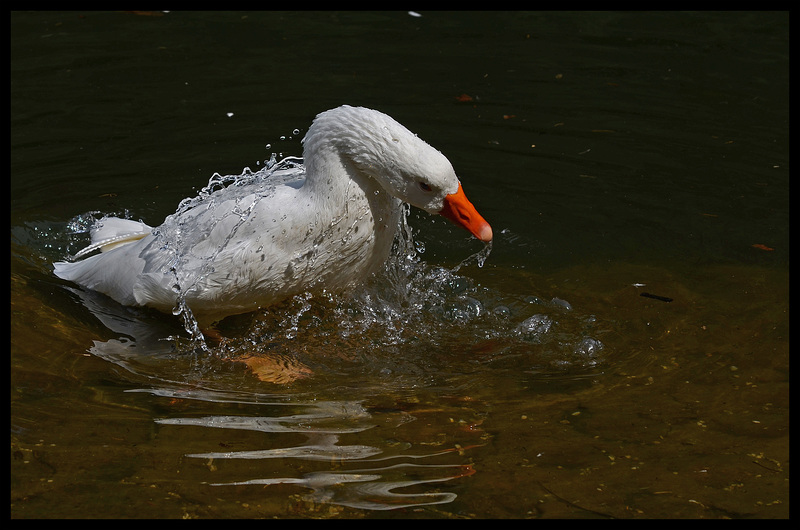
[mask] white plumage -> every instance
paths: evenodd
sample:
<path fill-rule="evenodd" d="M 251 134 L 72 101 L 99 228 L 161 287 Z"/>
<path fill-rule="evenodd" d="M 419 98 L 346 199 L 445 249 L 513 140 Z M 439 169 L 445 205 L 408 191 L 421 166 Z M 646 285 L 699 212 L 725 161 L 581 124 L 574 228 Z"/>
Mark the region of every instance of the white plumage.
<path fill-rule="evenodd" d="M 359 107 L 343 106 L 318 114 L 303 140 L 305 172 L 254 180 L 243 187 L 220 189 L 195 206 L 168 217 L 160 228 L 153 229 L 140 222 L 106 217 L 92 231 L 91 245 L 77 254 L 76 258 L 97 249 L 102 252 L 74 263 L 54 263 L 56 276 L 104 294 L 125 305 L 147 306 L 171 313 L 181 295 L 202 328 L 229 315 L 251 311 L 311 289 L 342 290 L 360 282 L 385 264 L 399 223 L 402 202 L 446 216 L 486 243 L 492 239 L 492 229 L 467 200 L 448 158 L 382 112 Z"/>

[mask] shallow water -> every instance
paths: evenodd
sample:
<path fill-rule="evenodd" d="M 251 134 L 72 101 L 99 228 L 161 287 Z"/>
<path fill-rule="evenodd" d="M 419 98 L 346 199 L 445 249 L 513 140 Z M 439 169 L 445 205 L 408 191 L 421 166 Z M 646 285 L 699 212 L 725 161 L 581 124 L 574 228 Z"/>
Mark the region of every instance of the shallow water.
<path fill-rule="evenodd" d="M 39 13 L 12 13 L 11 272 L 11 509 L 12 517 L 580 518 L 784 518 L 789 514 L 789 377 L 788 14 L 779 13 L 422 13 Z M 398 249 L 386 273 L 350 295 L 302 296 L 265 311 L 226 319 L 219 327 L 227 341 L 199 351 L 176 318 L 125 308 L 54 278 L 50 264 L 83 248 L 88 216 L 123 215 L 157 225 L 215 174 L 238 175 L 246 165 L 257 171 L 271 155 L 301 155 L 299 141 L 315 113 L 343 103 L 368 105 L 386 111 L 450 157 L 472 202 L 493 226 L 496 237 L 482 267 L 474 256 L 484 246 L 444 220 L 410 210 L 411 237 Z"/>

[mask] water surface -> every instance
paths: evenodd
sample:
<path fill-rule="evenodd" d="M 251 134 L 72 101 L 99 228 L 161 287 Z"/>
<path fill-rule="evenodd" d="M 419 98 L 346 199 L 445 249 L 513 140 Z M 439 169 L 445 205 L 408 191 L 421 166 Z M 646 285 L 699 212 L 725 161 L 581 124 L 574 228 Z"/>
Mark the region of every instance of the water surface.
<path fill-rule="evenodd" d="M 98 517 L 535 518 L 785 518 L 789 512 L 789 306 L 788 13 L 485 13 L 81 12 L 11 13 L 11 513 L 14 518 Z M 83 248 L 87 216 L 122 215 L 157 225 L 212 177 L 258 170 L 272 154 L 301 156 L 300 139 L 316 113 L 344 103 L 374 107 L 391 115 L 450 157 L 473 203 L 492 225 L 496 238 L 482 267 L 472 258 L 483 246 L 447 221 L 412 210 L 407 219 L 412 234 L 385 274 L 350 296 L 302 296 L 272 309 L 225 320 L 220 327 L 228 340 L 209 355 L 192 346 L 179 319 L 118 306 L 54 278 L 50 264 Z"/>

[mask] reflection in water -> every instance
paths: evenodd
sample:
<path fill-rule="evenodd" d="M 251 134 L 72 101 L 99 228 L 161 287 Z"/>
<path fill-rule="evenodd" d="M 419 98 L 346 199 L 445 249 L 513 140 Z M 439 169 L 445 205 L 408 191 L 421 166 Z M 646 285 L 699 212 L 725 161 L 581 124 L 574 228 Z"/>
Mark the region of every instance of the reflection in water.
<path fill-rule="evenodd" d="M 453 502 L 457 496 L 454 492 L 397 493 L 393 490 L 417 485 L 448 481 L 471 474 L 471 467 L 458 465 L 423 465 L 406 463 L 391 466 L 351 471 L 346 473 L 333 473 L 329 472 L 309 473 L 302 478 L 258 479 L 235 483 L 229 485 L 248 485 L 295 484 L 312 489 L 312 493 L 305 496 L 305 500 L 317 503 L 323 502 L 370 510 L 385 510 Z M 455 475 L 412 480 L 390 480 L 386 475 L 400 471 L 415 475 L 431 471 L 442 473 L 452 472 L 456 469 L 460 472 Z"/>
<path fill-rule="evenodd" d="M 473 474 L 468 451 L 484 442 L 456 443 L 464 437 L 483 436 L 480 428 L 461 431 L 441 406 L 442 395 L 469 398 L 469 393 L 492 379 L 488 374 L 501 372 L 521 377 L 579 377 L 602 367 L 604 346 L 596 336 L 607 331 L 592 315 L 582 314 L 567 301 L 525 293 L 507 293 L 482 287 L 459 271 L 466 265 L 483 266 L 492 248 L 488 245 L 453 268 L 429 266 L 420 258 L 425 247 L 415 244 L 405 211 L 386 270 L 358 290 L 344 294 L 303 294 L 269 309 L 223 321 L 219 329 L 225 338 L 220 344 L 199 344 L 192 327 L 148 309 L 124 307 L 105 296 L 63 285 L 109 331 L 104 340 L 94 340 L 88 351 L 125 371 L 125 378 L 148 387 L 133 391 L 202 404 L 195 416 L 156 418 L 159 425 L 181 428 L 273 434 L 268 445 L 228 451 L 202 449 L 185 453 L 189 459 L 208 460 L 220 478 L 207 482 L 217 488 L 291 484 L 310 489 L 304 500 L 372 510 L 382 510 L 452 502 L 457 494 L 439 490 L 437 485 Z M 397 397 L 409 389 L 435 389 L 422 410 L 404 410 Z M 425 422 L 416 422 L 408 442 L 396 444 L 382 437 L 386 428 L 416 421 L 419 414 L 426 414 Z M 71 240 L 86 227 L 82 224 L 48 231 L 48 240 Z M 300 461 L 332 465 L 331 469 L 303 469 L 287 475 L 283 461 Z M 37 237 L 21 229 L 18 235 L 35 243 Z M 233 414 L 215 409 L 226 404 L 236 408 Z M 240 461 L 259 462 L 260 466 L 236 467 Z M 365 404 L 366 399 L 388 405 L 388 409 Z M 196 442 L 203 444 L 212 436 L 201 436 Z M 265 394 L 263 388 L 274 388 L 277 393 Z M 313 398 L 304 392 L 313 388 Z"/>
<path fill-rule="evenodd" d="M 157 424 L 174 428 L 272 433 L 267 445 L 227 451 L 204 449 L 185 452 L 187 458 L 207 461 L 218 477 L 207 481 L 212 487 L 225 488 L 287 484 L 309 489 L 303 500 L 370 510 L 384 510 L 453 502 L 458 494 L 441 490 L 439 485 L 474 473 L 468 450 L 483 444 L 484 439 L 463 443 L 463 437 L 483 436 L 480 428 L 462 431 L 438 404 L 427 406 L 425 423 L 435 434 L 417 423 L 408 439 L 415 441 L 396 444 L 376 434 L 417 420 L 416 413 L 393 405 L 405 389 L 437 388 L 457 397 L 480 385 L 486 373 L 499 371 L 543 377 L 576 377 L 575 370 L 595 372 L 602 363 L 603 344 L 594 336 L 600 331 L 593 316 L 579 314 L 566 301 L 525 294 L 507 294 L 480 287 L 468 277 L 456 274 L 465 263 L 482 265 L 490 250 L 488 246 L 453 269 L 427 266 L 403 216 L 400 234 L 385 272 L 361 289 L 341 296 L 300 295 L 274 308 L 223 322 L 219 328 L 226 338 L 221 344 L 200 347 L 186 335 L 177 319 L 167 319 L 151 310 L 125 307 L 102 295 L 65 286 L 113 336 L 92 342 L 89 352 L 125 370 L 131 380 L 150 387 L 132 391 L 202 404 L 196 416 L 155 418 Z M 280 385 L 280 377 L 271 379 L 276 394 L 264 394 L 265 380 L 250 364 L 239 362 L 252 357 L 293 359 L 308 368 L 309 377 L 300 387 Z M 285 461 L 305 461 L 320 466 L 330 463 L 331 469 L 299 469 L 282 465 Z M 325 400 L 325 394 L 340 396 L 343 388 L 357 399 Z M 226 404 L 237 407 L 234 414 L 208 410 Z M 364 400 L 389 403 L 388 408 L 370 407 Z M 446 442 L 439 437 L 443 431 L 452 431 Z M 199 434 L 198 444 L 214 436 Z M 243 460 L 259 466 L 237 466 Z M 313 399 L 304 392 L 314 389 Z"/>
<path fill-rule="evenodd" d="M 305 435 L 306 442 L 286 447 L 223 452 L 191 453 L 186 457 L 207 459 L 211 461 L 244 459 L 248 460 L 293 459 L 333 463 L 337 471 L 312 471 L 289 477 L 246 478 L 210 484 L 219 487 L 232 486 L 292 484 L 312 489 L 303 499 L 315 503 L 327 503 L 372 510 L 384 510 L 452 502 L 458 496 L 452 492 L 428 491 L 405 493 L 397 490 L 444 482 L 470 475 L 474 472 L 469 463 L 437 463 L 438 458 L 462 454 L 467 448 L 449 449 L 417 454 L 384 454 L 391 448 L 360 444 L 340 444 L 342 435 L 358 433 L 371 429 L 379 423 L 386 428 L 388 418 L 378 419 L 359 402 L 345 401 L 318 401 L 301 403 L 281 400 L 250 402 L 254 406 L 277 406 L 303 410 L 299 413 L 273 416 L 206 416 L 198 418 L 168 418 L 155 420 L 158 424 L 275 433 L 300 433 Z M 159 389 L 139 389 L 132 392 L 149 392 L 155 395 L 217 402 L 221 401 L 243 403 L 247 398 L 243 393 L 237 396 L 211 391 L 194 391 Z M 394 420 L 395 425 L 415 420 L 405 413 Z M 430 459 L 431 463 L 404 462 L 386 465 L 391 460 L 415 460 Z M 353 470 L 340 468 L 354 465 Z"/>

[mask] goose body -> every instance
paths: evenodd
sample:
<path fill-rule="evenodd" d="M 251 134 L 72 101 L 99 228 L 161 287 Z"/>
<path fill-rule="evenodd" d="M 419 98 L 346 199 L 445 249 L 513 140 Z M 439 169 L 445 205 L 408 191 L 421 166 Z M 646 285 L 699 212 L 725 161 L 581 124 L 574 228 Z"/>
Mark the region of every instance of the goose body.
<path fill-rule="evenodd" d="M 468 201 L 448 159 L 386 114 L 361 107 L 342 106 L 317 115 L 303 140 L 304 172 L 252 182 L 230 194 L 227 188 L 211 194 L 213 209 L 201 204 L 168 217 L 161 227 L 154 229 L 138 221 L 105 217 L 92 230 L 90 246 L 75 257 L 97 250 L 102 252 L 78 261 L 54 263 L 56 276 L 104 294 L 125 305 L 147 306 L 171 313 L 181 295 L 202 328 L 229 315 L 252 311 L 308 290 L 324 289 L 336 292 L 357 284 L 381 268 L 388 258 L 405 202 L 434 214 L 442 214 L 486 243 L 492 239 L 492 229 Z"/>

